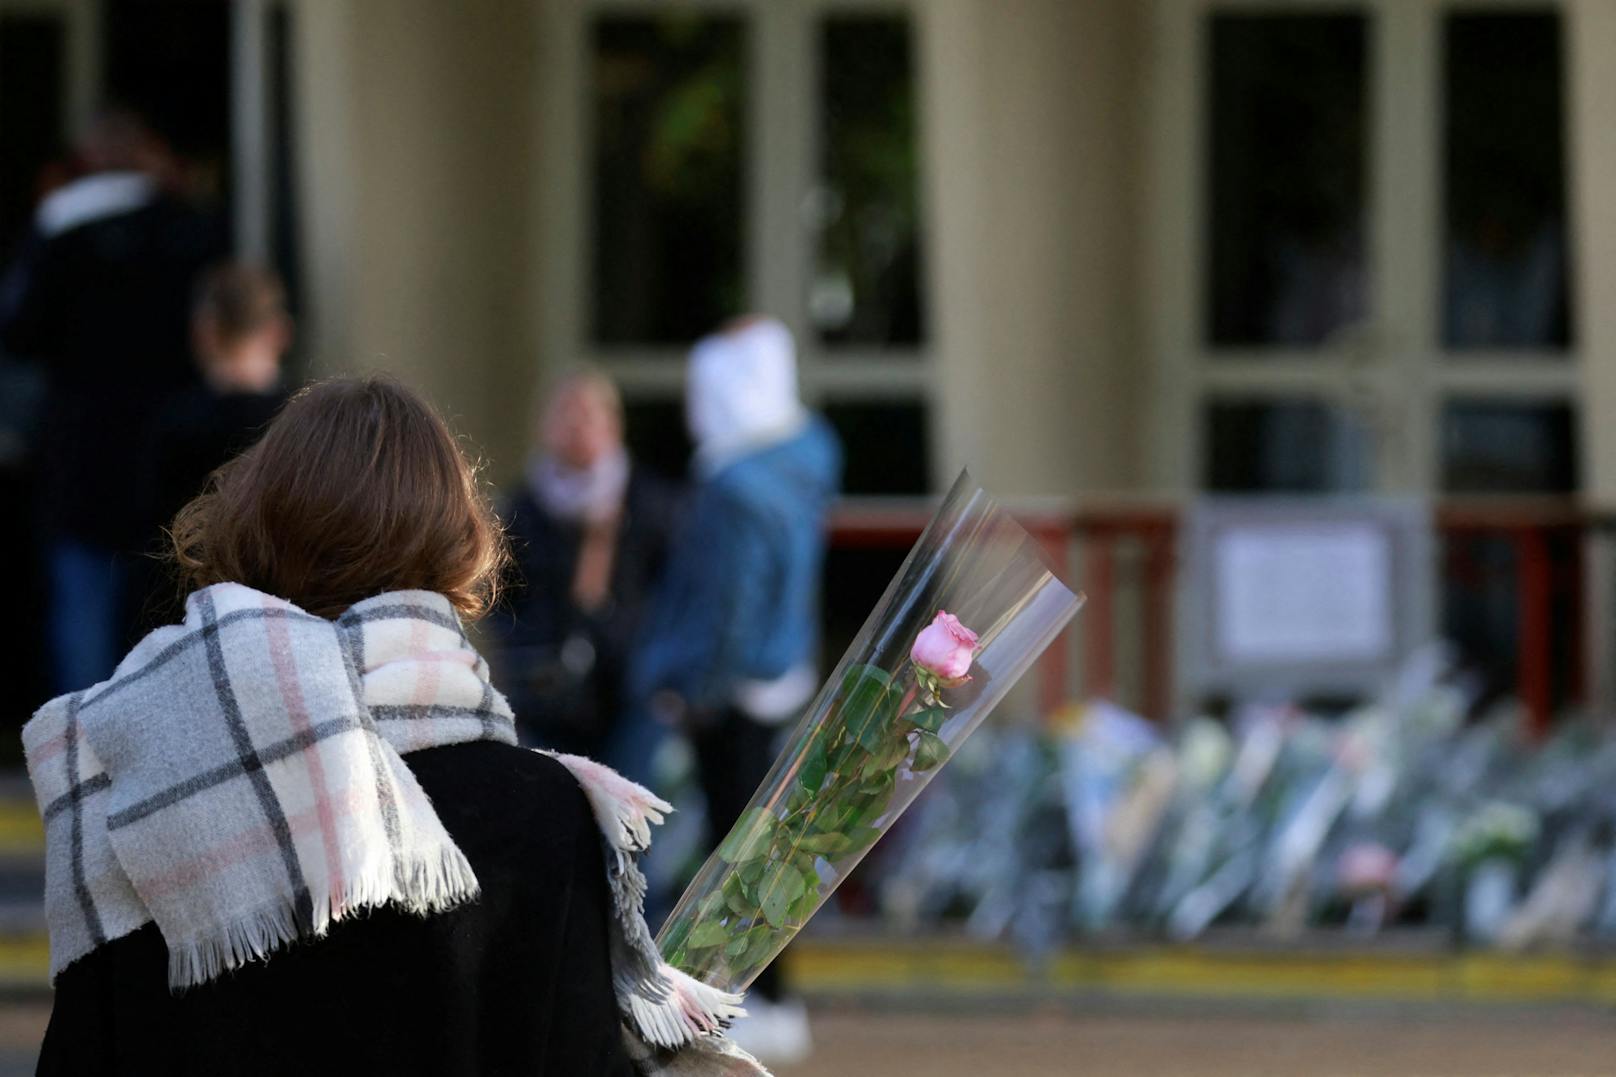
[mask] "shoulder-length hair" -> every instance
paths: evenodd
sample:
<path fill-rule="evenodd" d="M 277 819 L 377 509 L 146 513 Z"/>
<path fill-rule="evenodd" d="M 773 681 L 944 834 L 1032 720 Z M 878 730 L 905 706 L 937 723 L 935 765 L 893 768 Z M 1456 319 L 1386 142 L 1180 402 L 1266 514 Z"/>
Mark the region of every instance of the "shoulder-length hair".
<path fill-rule="evenodd" d="M 443 593 L 464 616 L 477 618 L 492 606 L 506 554 L 502 533 L 473 468 L 442 418 L 417 394 L 386 377 L 338 378 L 315 384 L 292 397 L 254 446 L 215 471 L 205 491 L 181 510 L 170 528 L 171 552 L 185 590 L 231 580 L 283 598 L 319 616 L 334 617 L 359 600 L 390 590 L 419 589 Z"/>

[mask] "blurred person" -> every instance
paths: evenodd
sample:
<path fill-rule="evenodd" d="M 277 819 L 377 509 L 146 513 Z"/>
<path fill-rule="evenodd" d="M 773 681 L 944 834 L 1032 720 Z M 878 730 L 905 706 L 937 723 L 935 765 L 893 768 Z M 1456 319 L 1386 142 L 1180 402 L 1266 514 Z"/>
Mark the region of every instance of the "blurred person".
<path fill-rule="evenodd" d="M 794 342 L 787 327 L 772 318 L 749 316 L 696 343 L 688 362 L 686 414 L 695 446 L 695 490 L 671 552 L 667 578 L 652 608 L 634 674 L 635 690 L 684 727 L 693 741 L 709 814 L 709 846 L 716 846 L 740 815 L 774 761 L 777 736 L 802 711 L 818 687 L 819 606 L 828 512 L 840 483 L 841 451 L 826 420 L 807 411 L 799 400 Z M 807 1014 L 799 1001 L 785 998 L 776 960 L 755 983 L 747 1018 L 736 1027 L 736 1040 L 768 1061 L 788 1062 L 808 1054 Z"/>
<path fill-rule="evenodd" d="M 439 1077 L 526 1073 L 628 1076 L 654 1036 L 677 1073 L 757 1074 L 722 1036 L 694 1034 L 733 1015 L 736 1001 L 660 965 L 640 914 L 634 861 L 665 804 L 595 763 L 518 749 L 513 716 L 461 626 L 491 605 L 503 557 L 500 529 L 455 438 L 427 403 L 394 382 L 375 378 L 325 381 L 291 399 L 256 445 L 224 466 L 173 523 L 173 556 L 192 591 L 183 624 L 154 631 L 129 654 L 112 680 L 46 704 L 24 732 L 31 777 L 47 816 L 47 908 L 55 996 L 37 1072 L 44 1075 L 369 1073 Z"/>
<path fill-rule="evenodd" d="M 660 729 L 635 711 L 623 689 L 627 663 L 647 600 L 661 578 L 676 510 L 676 494 L 669 486 L 633 463 L 625 446 L 622 403 L 614 383 L 601 372 L 582 369 L 558 381 L 541 408 L 524 482 L 508 494 L 502 515 L 511 543 L 515 568 L 507 610 L 491 624 L 515 707 L 522 717 L 524 738 L 535 745 L 602 759 L 636 781 L 647 781 Z"/>
<path fill-rule="evenodd" d="M 38 454 L 38 477 L 51 614 L 47 626 L 53 679 L 59 692 L 85 687 L 109 675 L 132 627 L 131 563 L 145 539 L 139 502 L 140 438 L 149 416 L 171 389 L 193 380 L 189 341 L 190 294 L 200 269 L 224 253 L 226 235 L 219 221 L 173 194 L 177 165 L 168 144 L 132 113 L 110 109 L 95 118 L 76 149 L 83 174 L 51 191 L 39 204 L 30 232 L 0 285 L 0 344 L 10 355 L 39 361 L 46 373 L 45 412 Z"/>
<path fill-rule="evenodd" d="M 172 391 L 147 428 L 142 456 L 141 495 L 147 550 L 160 554 L 164 527 L 186 503 L 203 491 L 209 473 L 249 446 L 287 399 L 282 384 L 282 362 L 293 332 L 283 284 L 274 272 L 243 262 L 225 262 L 208 269 L 196 288 L 191 320 L 191 341 L 200 381 Z M 172 583 L 158 567 L 158 558 L 147 558 L 135 566 L 144 600 L 140 613 L 141 626 L 148 630 L 176 619 L 181 612 L 174 600 Z"/>

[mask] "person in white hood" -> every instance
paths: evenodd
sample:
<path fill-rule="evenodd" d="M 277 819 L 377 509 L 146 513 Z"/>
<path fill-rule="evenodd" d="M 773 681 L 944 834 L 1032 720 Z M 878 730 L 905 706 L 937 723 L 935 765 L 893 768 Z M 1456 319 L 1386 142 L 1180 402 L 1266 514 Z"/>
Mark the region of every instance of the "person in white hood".
<path fill-rule="evenodd" d="M 634 687 L 644 699 L 658 699 L 661 712 L 677 714 L 694 744 L 709 808 L 711 844 L 716 845 L 740 814 L 774 761 L 776 733 L 807 705 L 818 683 L 819 607 L 828 512 L 839 489 L 841 449 L 827 422 L 804 407 L 798 394 L 795 349 L 789 329 L 773 318 L 747 316 L 695 344 L 688 364 L 686 414 L 695 449 L 695 489 L 635 662 Z M 783 1062 L 806 1052 L 808 1029 L 799 1004 L 781 1004 L 775 964 L 754 987 L 748 1003 L 756 1015 L 737 1027 L 737 1034 L 774 1061 Z"/>

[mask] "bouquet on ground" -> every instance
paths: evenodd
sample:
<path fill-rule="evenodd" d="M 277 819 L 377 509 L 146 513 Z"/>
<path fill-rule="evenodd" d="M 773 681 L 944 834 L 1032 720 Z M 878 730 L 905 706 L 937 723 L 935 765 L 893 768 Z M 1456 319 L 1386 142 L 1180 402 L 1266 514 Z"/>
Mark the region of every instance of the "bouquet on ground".
<path fill-rule="evenodd" d="M 1032 537 L 963 473 L 835 670 L 814 700 L 749 806 L 681 898 L 657 940 L 667 962 L 713 987 L 743 991 L 799 930 L 1072 618 L 1082 601 L 1052 574 Z"/>

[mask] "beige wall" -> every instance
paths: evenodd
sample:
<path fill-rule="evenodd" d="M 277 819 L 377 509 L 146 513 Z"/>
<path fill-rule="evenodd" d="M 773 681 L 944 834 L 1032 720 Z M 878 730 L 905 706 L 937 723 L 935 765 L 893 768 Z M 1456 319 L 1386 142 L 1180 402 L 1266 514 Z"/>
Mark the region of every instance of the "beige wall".
<path fill-rule="evenodd" d="M 1128 0 L 934 0 L 924 5 L 923 85 L 940 389 L 936 447 L 943 475 L 970 461 L 980 479 L 1004 495 L 1076 495 L 1136 488 L 1144 479 L 1138 343 L 1138 209 L 1144 5 Z"/>
<path fill-rule="evenodd" d="M 919 0 L 937 370 L 935 433 L 939 482 L 967 461 L 1003 495 L 1068 495 L 1125 489 L 1142 482 L 1136 318 L 1137 183 L 1143 7 L 1132 0 Z M 539 367 L 536 339 L 542 245 L 556 229 L 541 228 L 541 100 L 562 105 L 566 90 L 541 70 L 540 5 L 518 0 L 300 0 L 297 85 L 311 307 L 309 341 L 317 371 L 389 369 L 431 393 L 493 459 L 495 475 L 510 476 L 522 451 L 526 408 Z"/>
<path fill-rule="evenodd" d="M 301 131 L 303 208 L 310 282 L 310 346 L 316 371 L 388 370 L 430 393 L 503 474 L 521 454 L 531 374 L 529 300 L 531 161 L 535 141 L 533 4 L 510 0 L 303 0 L 297 12 L 299 65 L 294 88 Z"/>
<path fill-rule="evenodd" d="M 1616 291 L 1616 122 L 1616 62 L 1616 5 L 1604 0 L 1575 0 L 1570 10 L 1573 32 L 1569 33 L 1570 109 L 1569 139 L 1575 240 L 1573 245 L 1576 331 L 1582 353 L 1582 477 L 1586 500 L 1602 508 L 1616 508 L 1616 425 L 1602 420 L 1616 414 L 1616 306 L 1608 301 Z"/>

